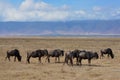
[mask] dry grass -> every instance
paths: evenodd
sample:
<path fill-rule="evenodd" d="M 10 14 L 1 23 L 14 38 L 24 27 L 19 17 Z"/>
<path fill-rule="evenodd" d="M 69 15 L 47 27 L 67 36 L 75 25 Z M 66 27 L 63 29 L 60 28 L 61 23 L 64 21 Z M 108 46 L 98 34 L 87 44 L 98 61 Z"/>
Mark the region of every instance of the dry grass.
<path fill-rule="evenodd" d="M 120 80 L 120 75 L 119 77 L 120 69 L 120 39 L 118 38 L 115 39 L 111 38 L 0 38 L 0 80 Z M 42 64 L 38 63 L 38 59 L 35 59 L 31 58 L 31 64 L 27 64 L 26 61 L 26 52 L 30 50 L 43 49 L 48 49 L 48 50 L 57 48 L 64 49 L 65 51 L 77 49 L 84 50 L 97 51 L 99 54 L 100 49 L 108 48 L 108 47 L 112 48 L 115 55 L 115 59 L 111 59 L 105 58 L 104 59 L 92 60 L 92 65 L 90 66 L 87 65 L 87 60 L 85 60 L 81 63 L 83 63 L 83 66 L 73 66 L 73 67 L 66 65 L 63 66 L 63 63 L 54 63 L 54 58 L 51 59 L 51 63 L 45 63 L 45 58 L 42 58 Z M 19 49 L 22 56 L 22 62 L 13 62 L 13 58 L 11 56 L 11 61 L 5 61 L 6 51 L 9 50 L 13 49 L 15 48 Z M 64 58 L 65 57 L 61 58 L 61 62 L 65 61 L 64 60 Z"/>

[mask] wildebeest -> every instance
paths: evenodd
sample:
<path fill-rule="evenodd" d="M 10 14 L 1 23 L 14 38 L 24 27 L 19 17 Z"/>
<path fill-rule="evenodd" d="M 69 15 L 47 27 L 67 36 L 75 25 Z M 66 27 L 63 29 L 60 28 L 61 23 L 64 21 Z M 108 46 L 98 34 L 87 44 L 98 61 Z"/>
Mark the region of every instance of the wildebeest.
<path fill-rule="evenodd" d="M 74 54 L 70 51 L 69 51 L 65 53 L 64 65 L 66 62 L 68 65 L 68 61 L 70 61 L 70 63 L 73 67 L 73 58 Z"/>
<path fill-rule="evenodd" d="M 113 60 L 114 56 L 114 55 L 111 48 L 106 48 L 108 49 L 104 49 L 99 52 L 101 52 L 100 57 L 100 58 L 105 57 L 103 56 L 107 54 L 108 58 L 110 55 Z"/>
<path fill-rule="evenodd" d="M 57 62 L 57 58 L 58 58 L 58 62 L 60 62 L 60 58 L 58 57 L 63 56 L 64 56 L 64 51 L 60 49 L 54 49 L 56 50 L 52 50 L 48 51 L 48 54 L 46 59 L 47 59 L 50 64 L 50 57 L 55 57 L 55 62 Z"/>
<path fill-rule="evenodd" d="M 73 59 L 76 58 L 76 63 L 78 66 L 79 61 L 78 63 L 79 54 L 81 51 L 77 49 L 76 49 L 71 52 L 71 53 L 73 57 Z"/>
<path fill-rule="evenodd" d="M 14 61 L 16 61 L 16 56 L 19 62 L 21 62 L 22 56 L 21 57 L 20 53 L 18 49 L 13 49 L 15 50 L 7 51 L 7 53 L 6 60 L 8 57 L 9 62 L 10 60 L 10 56 L 14 56 Z"/>
<path fill-rule="evenodd" d="M 65 56 L 65 60 L 64 64 L 67 63 L 68 64 L 69 59 L 71 64 L 73 67 L 73 59 L 76 58 L 76 63 L 78 66 L 79 62 L 79 55 L 81 51 L 82 50 L 74 49 L 76 50 L 66 52 Z M 84 51 L 84 50 L 83 49 L 83 51 Z"/>
<path fill-rule="evenodd" d="M 94 58 L 98 59 L 99 57 L 97 53 L 98 52 L 85 51 L 81 51 L 79 54 L 79 59 L 80 65 L 82 65 L 81 61 L 83 60 L 81 59 L 88 59 L 89 66 L 91 63 L 91 59 Z"/>
<path fill-rule="evenodd" d="M 40 64 L 41 62 L 41 57 L 46 56 L 48 55 L 48 51 L 46 49 L 44 50 L 39 50 L 41 49 L 31 52 L 28 52 L 27 55 L 27 62 L 30 63 L 30 58 L 32 57 L 33 58 L 37 58 L 38 57 Z"/>

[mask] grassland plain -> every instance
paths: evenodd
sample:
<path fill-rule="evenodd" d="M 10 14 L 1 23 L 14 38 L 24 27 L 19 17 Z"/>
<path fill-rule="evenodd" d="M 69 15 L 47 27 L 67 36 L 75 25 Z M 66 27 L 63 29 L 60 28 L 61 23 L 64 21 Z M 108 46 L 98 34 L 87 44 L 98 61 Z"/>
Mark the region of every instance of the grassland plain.
<path fill-rule="evenodd" d="M 71 38 L 57 37 L 53 38 L 41 37 L 31 37 L 27 38 L 23 37 L 25 38 L 0 38 L 0 80 L 120 80 L 120 38 Z M 45 62 L 45 57 L 42 58 L 42 63 L 40 63 L 39 64 L 38 59 L 35 59 L 31 58 L 31 64 L 27 64 L 26 61 L 26 55 L 27 51 L 32 51 L 38 49 L 46 49 L 50 50 L 60 48 L 58 49 L 62 49 L 66 51 L 77 49 L 84 50 L 95 51 L 99 53 L 100 53 L 100 49 L 109 48 L 107 47 L 112 48 L 114 55 L 115 53 L 115 58 L 113 59 L 103 58 L 105 59 L 92 60 L 92 65 L 90 66 L 87 65 L 87 60 L 83 60 L 83 66 L 78 66 L 74 65 L 73 67 L 66 65 L 63 66 L 63 63 L 56 63 L 54 62 L 54 58 L 51 58 L 51 63 L 49 63 Z M 14 62 L 12 56 L 10 62 L 8 61 L 9 60 L 5 61 L 6 51 L 8 50 L 15 49 L 15 48 L 19 49 L 22 56 L 22 62 Z M 61 62 L 65 61 L 64 60 L 64 57 L 61 57 Z M 75 65 L 75 61 L 74 59 L 74 63 Z"/>

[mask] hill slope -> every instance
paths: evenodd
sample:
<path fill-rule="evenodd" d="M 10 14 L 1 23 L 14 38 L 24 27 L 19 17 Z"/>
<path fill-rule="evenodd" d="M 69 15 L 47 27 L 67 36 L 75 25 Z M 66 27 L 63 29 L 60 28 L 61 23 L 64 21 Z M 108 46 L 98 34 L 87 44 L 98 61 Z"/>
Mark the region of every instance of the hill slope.
<path fill-rule="evenodd" d="M 55 22 L 0 22 L 0 35 L 76 35 L 93 34 L 120 34 L 120 20 L 86 20 L 84 21 L 71 21 L 61 22 L 63 21 Z"/>

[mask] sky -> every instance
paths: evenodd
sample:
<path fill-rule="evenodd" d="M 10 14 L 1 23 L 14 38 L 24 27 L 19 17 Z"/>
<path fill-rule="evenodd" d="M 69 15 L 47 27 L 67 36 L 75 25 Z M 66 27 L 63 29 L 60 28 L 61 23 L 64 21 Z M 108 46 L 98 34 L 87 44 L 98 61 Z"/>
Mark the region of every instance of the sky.
<path fill-rule="evenodd" d="M 120 19 L 120 0 L 0 0 L 0 21 L 61 21 L 78 20 L 107 20 L 116 19 Z"/>

